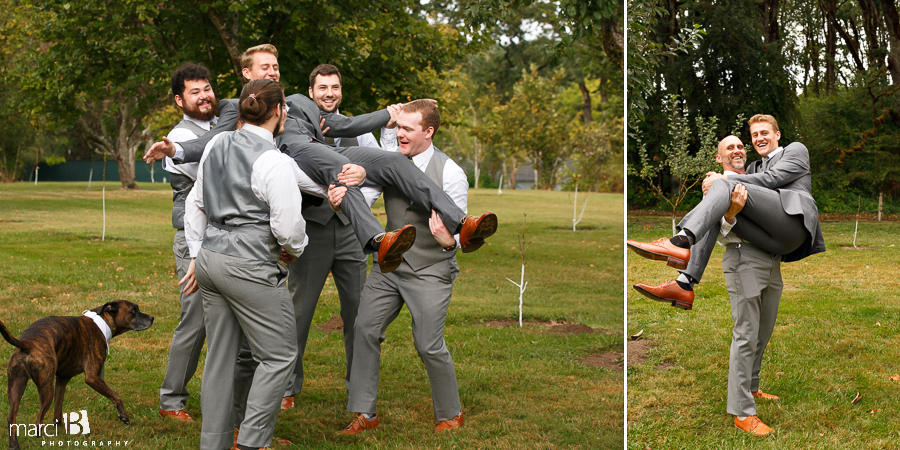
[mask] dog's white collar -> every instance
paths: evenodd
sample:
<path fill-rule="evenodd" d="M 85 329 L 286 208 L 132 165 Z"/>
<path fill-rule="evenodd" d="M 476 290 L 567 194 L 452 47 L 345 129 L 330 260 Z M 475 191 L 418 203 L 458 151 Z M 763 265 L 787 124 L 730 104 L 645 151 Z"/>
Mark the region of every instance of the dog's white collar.
<path fill-rule="evenodd" d="M 104 335 L 107 345 L 107 351 L 109 355 L 109 341 L 112 336 L 112 331 L 108 324 L 103 320 L 101 316 L 94 312 L 89 310 L 83 311 L 83 315 L 92 319 L 99 328 Z"/>

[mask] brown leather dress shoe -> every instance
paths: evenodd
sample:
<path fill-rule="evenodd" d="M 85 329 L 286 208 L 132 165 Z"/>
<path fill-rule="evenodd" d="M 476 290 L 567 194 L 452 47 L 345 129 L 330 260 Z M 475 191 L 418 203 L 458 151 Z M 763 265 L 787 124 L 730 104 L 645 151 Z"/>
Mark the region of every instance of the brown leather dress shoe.
<path fill-rule="evenodd" d="M 434 432 L 437 433 L 461 427 L 464 422 L 464 418 L 461 412 L 460 414 L 449 420 L 442 421 L 435 427 Z"/>
<path fill-rule="evenodd" d="M 379 424 L 377 416 L 372 421 L 366 420 L 363 414 L 359 414 L 345 429 L 337 433 L 340 435 L 355 435 L 364 430 L 376 428 Z"/>
<path fill-rule="evenodd" d="M 281 406 L 280 405 L 281 410 L 285 410 L 290 409 L 295 407 L 295 396 L 287 396 L 282 399 Z"/>
<path fill-rule="evenodd" d="M 632 240 L 627 240 L 627 246 L 633 250 L 639 255 L 646 258 L 656 260 L 665 260 L 669 266 L 682 270 L 686 269 L 688 261 L 690 257 L 690 249 L 686 249 L 678 247 L 671 243 L 668 238 L 664 238 L 648 243 Z"/>
<path fill-rule="evenodd" d="M 754 436 L 765 437 L 774 434 L 775 430 L 769 427 L 759 420 L 757 416 L 753 415 L 746 418 L 745 420 L 741 421 L 735 415 L 734 423 L 736 427 Z"/>
<path fill-rule="evenodd" d="M 769 400 L 778 400 L 781 399 L 777 396 L 770 394 L 764 393 L 763 391 L 759 390 L 755 392 L 752 392 L 753 397 L 758 399 Z"/>
<path fill-rule="evenodd" d="M 378 253 L 378 262 L 381 273 L 389 273 L 399 267 L 403 260 L 401 255 L 410 249 L 415 242 L 416 236 L 416 229 L 411 225 L 406 225 L 398 230 L 388 232 L 381 236 Z"/>
<path fill-rule="evenodd" d="M 498 225 L 498 221 L 496 215 L 491 212 L 486 212 L 479 217 L 471 216 L 467 216 L 463 219 L 461 229 L 459 234 L 461 251 L 465 253 L 473 252 L 478 249 L 484 244 L 484 240 L 492 235 L 496 232 Z"/>
<path fill-rule="evenodd" d="M 161 409 L 159 411 L 160 417 L 165 418 L 170 418 L 181 421 L 188 422 L 193 422 L 192 417 L 183 409 L 171 411 L 165 411 Z"/>
<path fill-rule="evenodd" d="M 683 289 L 674 281 L 671 281 L 657 286 L 652 286 L 641 283 L 635 284 L 633 287 L 641 294 L 653 300 L 670 303 L 672 306 L 686 310 L 691 310 L 694 298 L 694 292 Z"/>

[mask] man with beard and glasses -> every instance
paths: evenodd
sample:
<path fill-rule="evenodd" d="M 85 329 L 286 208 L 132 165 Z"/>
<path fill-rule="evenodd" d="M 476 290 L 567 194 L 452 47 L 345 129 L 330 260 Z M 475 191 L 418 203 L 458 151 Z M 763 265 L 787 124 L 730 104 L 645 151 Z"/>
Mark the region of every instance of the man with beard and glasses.
<path fill-rule="evenodd" d="M 199 293 L 188 294 L 180 292 L 181 312 L 179 322 L 173 334 L 165 377 L 160 388 L 160 416 L 188 422 L 194 421 L 186 411 L 186 404 L 189 397 L 187 385 L 196 370 L 206 335 L 205 331 L 202 301 Z M 188 62 L 174 72 L 171 79 L 171 86 L 176 104 L 183 112 L 183 120 L 176 125 L 167 136 L 172 142 L 182 142 L 198 138 L 206 134 L 215 123 L 218 110 L 217 100 L 210 84 L 210 72 L 202 65 Z M 173 246 L 178 277 L 184 277 L 191 261 L 184 231 L 184 220 L 185 200 L 192 189 L 197 175 L 198 163 L 174 164 L 170 158 L 163 161 L 163 168 L 169 172 L 173 194 L 172 225 L 176 230 Z"/>

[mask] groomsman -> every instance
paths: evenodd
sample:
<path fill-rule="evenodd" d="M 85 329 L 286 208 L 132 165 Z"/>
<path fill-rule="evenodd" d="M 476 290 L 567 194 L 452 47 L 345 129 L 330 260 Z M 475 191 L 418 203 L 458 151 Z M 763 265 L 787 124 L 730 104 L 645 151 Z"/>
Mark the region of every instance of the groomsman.
<path fill-rule="evenodd" d="M 185 409 L 189 394 L 186 387 L 196 370 L 206 335 L 202 302 L 199 292 L 188 294 L 182 292 L 180 296 L 181 304 L 181 316 L 172 337 L 166 374 L 160 389 L 160 416 L 189 422 L 194 421 Z M 181 142 L 199 138 L 208 132 L 217 119 L 218 103 L 210 84 L 210 73 L 204 66 L 187 62 L 173 73 L 171 81 L 172 91 L 177 105 L 183 112 L 183 120 L 176 125 L 167 136 L 172 142 Z M 191 261 L 184 231 L 185 200 L 192 189 L 197 175 L 198 163 L 175 164 L 167 157 L 162 166 L 169 172 L 173 194 L 172 225 L 176 230 L 173 246 L 175 255 L 178 278 L 183 278 Z"/>
<path fill-rule="evenodd" d="M 295 396 L 301 394 L 304 377 L 303 357 L 315 309 L 330 271 L 340 298 L 340 310 L 343 326 L 346 366 L 345 384 L 349 384 L 353 349 L 353 327 L 357 314 L 361 289 L 365 281 L 367 264 L 365 254 L 346 216 L 333 210 L 328 204 L 305 208 L 303 213 L 310 242 L 305 253 L 299 257 L 290 267 L 288 287 L 293 299 L 297 326 L 298 358 L 294 375 L 282 402 L 282 409 L 292 408 L 295 403 Z M 342 77 L 336 66 L 323 64 L 316 67 L 309 76 L 309 96 L 323 113 L 337 113 L 342 100 Z M 378 142 L 370 132 L 356 137 L 333 138 L 325 137 L 325 142 L 340 147 L 359 146 L 378 148 Z"/>
<path fill-rule="evenodd" d="M 404 260 L 397 269 L 387 274 L 377 265 L 373 267 L 364 287 L 354 331 L 354 349 L 347 410 L 359 414 L 340 434 L 354 434 L 379 426 L 376 410 L 380 366 L 381 344 L 385 338 L 385 330 L 406 304 L 412 317 L 412 330 L 416 349 L 426 368 L 432 392 L 434 414 L 437 421 L 436 432 L 459 428 L 464 422 L 453 361 L 443 337 L 444 326 L 452 293 L 453 282 L 459 272 L 455 256 L 460 244 L 436 212 L 414 204 L 397 188 L 384 186 L 384 196 L 388 228 L 408 223 L 431 233 L 418 233 L 413 247 L 404 255 Z M 417 100 L 403 106 L 396 119 L 398 152 L 448 194 L 462 211 L 467 209 L 467 179 L 462 169 L 445 154 L 433 146 L 432 139 L 440 124 L 440 116 L 436 106 L 429 101 Z"/>

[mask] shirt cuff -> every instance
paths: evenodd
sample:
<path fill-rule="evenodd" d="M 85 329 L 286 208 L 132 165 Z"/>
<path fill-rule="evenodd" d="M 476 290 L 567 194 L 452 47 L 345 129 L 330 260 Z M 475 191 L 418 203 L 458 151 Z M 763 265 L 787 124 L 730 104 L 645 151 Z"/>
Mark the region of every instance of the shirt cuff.
<path fill-rule="evenodd" d="M 720 234 L 723 236 L 727 236 L 735 225 L 737 224 L 737 217 L 734 218 L 734 223 L 729 223 L 723 216 L 720 222 Z"/>

